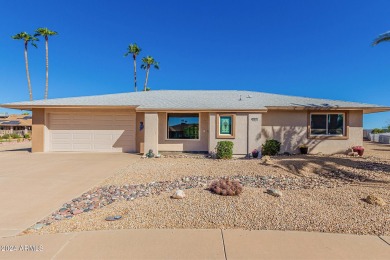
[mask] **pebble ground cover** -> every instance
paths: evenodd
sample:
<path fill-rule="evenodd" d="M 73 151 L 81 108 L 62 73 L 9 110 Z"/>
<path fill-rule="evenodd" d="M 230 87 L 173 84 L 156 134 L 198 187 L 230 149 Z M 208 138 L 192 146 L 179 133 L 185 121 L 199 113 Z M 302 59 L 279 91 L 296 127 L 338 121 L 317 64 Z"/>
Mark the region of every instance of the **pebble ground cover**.
<path fill-rule="evenodd" d="M 55 212 L 24 233 L 50 233 L 108 229 L 147 228 L 231 228 L 310 231 L 362 234 L 390 235 L 390 150 L 375 150 L 373 145 L 365 157 L 354 158 L 343 155 L 325 156 L 320 155 L 296 156 L 277 156 L 265 161 L 255 159 L 249 160 L 237 159 L 226 161 L 209 159 L 202 156 L 171 156 L 155 159 L 139 159 L 106 180 L 99 186 L 64 204 Z M 243 193 L 238 196 L 220 196 L 212 193 L 206 189 L 212 181 L 223 176 L 239 180 L 244 187 Z M 370 205 L 362 199 L 373 193 L 382 198 L 387 204 L 383 206 Z M 176 200 L 169 198 L 176 189 L 183 189 L 187 195 L 184 199 Z M 284 194 L 280 197 L 271 196 L 265 192 L 268 188 L 280 190 Z M 121 215 L 121 219 L 117 221 L 105 221 L 106 216 Z"/>

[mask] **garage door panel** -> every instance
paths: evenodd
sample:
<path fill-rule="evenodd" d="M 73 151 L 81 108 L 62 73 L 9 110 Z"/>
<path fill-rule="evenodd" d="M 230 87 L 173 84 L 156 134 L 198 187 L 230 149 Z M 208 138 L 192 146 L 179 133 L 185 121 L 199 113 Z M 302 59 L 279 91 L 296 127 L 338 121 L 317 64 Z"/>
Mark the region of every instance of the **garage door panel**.
<path fill-rule="evenodd" d="M 77 144 L 73 144 L 72 149 L 76 151 L 84 151 L 82 150 L 88 151 L 92 150 L 93 147 L 92 146 L 90 143 L 75 143 Z"/>
<path fill-rule="evenodd" d="M 60 124 L 59 122 L 51 122 L 49 128 L 49 129 L 58 130 L 62 130 L 71 129 L 71 124 L 70 126 L 71 121 L 67 121 L 63 122 L 61 120 Z"/>
<path fill-rule="evenodd" d="M 68 143 L 53 143 L 52 145 L 52 149 L 56 151 L 56 150 L 61 151 L 70 151 L 72 148 L 72 144 Z"/>
<path fill-rule="evenodd" d="M 88 141 L 92 140 L 92 134 L 90 133 L 73 133 L 73 139 L 82 140 L 88 140 Z"/>
<path fill-rule="evenodd" d="M 72 118 L 73 117 L 69 114 L 56 114 L 55 117 L 51 117 L 52 113 L 51 115 L 48 116 L 52 118 L 49 119 L 56 121 L 57 120 L 71 120 Z"/>
<path fill-rule="evenodd" d="M 134 120 L 135 116 L 135 114 L 130 114 L 132 115 L 116 115 L 113 117 L 115 121 L 125 121 Z"/>
<path fill-rule="evenodd" d="M 92 123 L 92 121 L 88 120 L 78 119 L 74 119 L 76 120 L 71 121 L 71 124 L 78 125 L 91 125 Z"/>
<path fill-rule="evenodd" d="M 113 140 L 113 135 L 111 134 L 94 134 L 94 142 L 97 143 L 102 143 Z"/>
<path fill-rule="evenodd" d="M 135 152 L 136 148 L 135 141 L 135 113 L 122 113 L 112 115 L 108 113 L 103 114 L 85 113 L 52 113 L 49 114 L 50 148 L 51 151 L 94 151 L 131 152 Z"/>
<path fill-rule="evenodd" d="M 128 120 L 126 121 L 115 121 L 115 124 L 119 126 L 135 126 L 135 121 L 132 121 Z"/>
<path fill-rule="evenodd" d="M 105 114 L 107 115 L 95 115 L 91 118 L 93 118 L 93 120 L 97 121 L 101 120 L 102 121 L 109 121 L 113 120 L 114 116 L 113 118 L 113 115 Z"/>
<path fill-rule="evenodd" d="M 69 140 L 72 136 L 72 134 L 70 133 L 52 133 L 52 137 L 55 137 L 52 139 L 57 140 Z"/>

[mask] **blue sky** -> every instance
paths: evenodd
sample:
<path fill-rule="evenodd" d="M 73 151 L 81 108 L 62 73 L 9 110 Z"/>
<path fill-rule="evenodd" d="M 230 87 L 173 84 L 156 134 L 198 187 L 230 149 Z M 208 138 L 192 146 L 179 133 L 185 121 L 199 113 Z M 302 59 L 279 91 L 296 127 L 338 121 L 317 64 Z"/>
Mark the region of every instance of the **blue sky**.
<path fill-rule="evenodd" d="M 124 92 L 133 91 L 132 60 L 123 56 L 129 43 L 136 42 L 143 48 L 141 56 L 152 55 L 160 64 L 161 69 L 151 71 L 149 85 L 153 90 L 164 89 L 242 89 L 275 93 L 371 103 L 390 106 L 390 42 L 373 47 L 369 45 L 376 36 L 390 29 L 388 15 L 390 0 L 364 1 L 329 0 L 325 1 L 259 1 L 205 1 L 201 0 L 193 1 L 118 1 L 9 1 L 1 0 L 0 21 L 0 103 L 28 100 L 28 95 L 23 56 L 23 44 L 9 37 L 21 31 L 33 32 L 37 27 L 46 27 L 58 31 L 59 35 L 50 39 L 50 85 L 49 94 L 51 98 Z M 38 50 L 30 47 L 29 54 L 34 99 L 43 99 L 45 78 L 44 45 L 41 40 Z M 390 120 L 390 112 L 364 116 L 364 126 L 368 128 L 385 126 Z M 145 74 L 139 68 L 139 86 L 143 85 Z"/>

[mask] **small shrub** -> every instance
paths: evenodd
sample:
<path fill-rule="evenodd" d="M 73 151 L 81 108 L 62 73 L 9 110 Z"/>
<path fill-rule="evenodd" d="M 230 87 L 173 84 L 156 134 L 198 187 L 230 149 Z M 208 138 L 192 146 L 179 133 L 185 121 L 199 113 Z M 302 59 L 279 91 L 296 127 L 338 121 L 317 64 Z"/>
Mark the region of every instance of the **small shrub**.
<path fill-rule="evenodd" d="M 216 150 L 216 155 L 218 159 L 231 159 L 233 154 L 233 145 L 234 145 L 232 141 L 220 141 L 217 143 Z"/>
<path fill-rule="evenodd" d="M 216 194 L 218 194 L 224 196 L 236 196 L 242 193 L 243 189 L 243 187 L 238 180 L 234 180 L 232 181 L 228 178 L 221 178 L 221 179 L 213 181 L 208 189 Z"/>
<path fill-rule="evenodd" d="M 25 135 L 24 133 L 24 138 L 27 139 L 31 138 L 30 134 L 26 133 Z"/>
<path fill-rule="evenodd" d="M 5 134 L 1 137 L 4 139 L 10 139 L 11 136 L 9 134 Z"/>
<path fill-rule="evenodd" d="M 18 134 L 14 133 L 9 136 L 13 139 L 18 139 L 22 137 Z"/>
<path fill-rule="evenodd" d="M 268 140 L 262 146 L 262 154 L 264 155 L 268 155 L 273 156 L 277 154 L 280 150 L 281 144 L 279 141 L 272 139 Z"/>

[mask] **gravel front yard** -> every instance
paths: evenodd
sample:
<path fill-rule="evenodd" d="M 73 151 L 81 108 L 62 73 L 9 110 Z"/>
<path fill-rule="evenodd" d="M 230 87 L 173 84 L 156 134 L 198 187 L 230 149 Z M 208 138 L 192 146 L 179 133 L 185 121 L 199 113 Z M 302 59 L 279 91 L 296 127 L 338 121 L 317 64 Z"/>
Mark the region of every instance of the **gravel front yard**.
<path fill-rule="evenodd" d="M 150 228 L 235 228 L 281 230 L 297 230 L 361 234 L 377 234 L 390 235 L 389 205 L 382 207 L 370 205 L 360 200 L 373 190 L 369 188 L 351 187 L 347 186 L 331 189 L 308 189 L 283 191 L 283 198 L 276 198 L 264 193 L 264 189 L 246 188 L 240 196 L 232 197 L 225 197 L 213 194 L 201 188 L 196 188 L 185 191 L 187 198 L 179 200 L 169 198 L 169 194 L 140 198 L 130 202 L 126 201 L 119 201 L 97 210 L 78 215 L 71 219 L 54 223 L 44 228 L 42 232 L 46 233 L 67 232 L 73 232 L 87 230 L 115 229 Z M 375 189 L 375 193 L 388 200 L 390 196 L 389 189 Z M 122 220 L 111 222 L 105 221 L 104 218 L 111 215 L 122 215 Z"/>
<path fill-rule="evenodd" d="M 46 226 L 38 225 L 38 229 L 29 229 L 25 233 L 45 233 L 68 232 L 87 230 L 136 228 L 232 228 L 311 231 L 362 234 L 390 235 L 390 151 L 377 151 L 377 146 L 371 145 L 365 158 L 354 158 L 341 155 L 329 156 L 288 156 L 274 157 L 271 161 L 265 162 L 256 159 L 248 160 L 239 159 L 224 161 L 200 158 L 170 158 L 134 160 L 129 166 L 103 182 L 101 186 L 93 189 L 82 196 L 64 204 L 61 210 L 41 222 L 51 224 Z M 239 179 L 244 186 L 244 192 L 238 197 L 225 197 L 213 194 L 206 189 L 210 181 L 220 176 L 232 176 Z M 376 194 L 388 204 L 382 207 L 369 204 L 362 200 L 370 194 Z M 171 199 L 170 196 L 178 187 L 186 192 L 186 198 L 179 200 Z M 265 193 L 267 188 L 281 189 L 282 197 L 278 198 Z M 122 219 L 110 222 L 104 219 L 113 215 L 121 215 Z"/>

